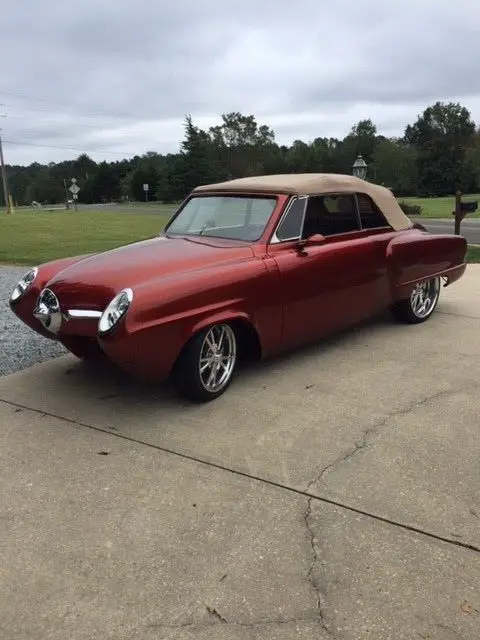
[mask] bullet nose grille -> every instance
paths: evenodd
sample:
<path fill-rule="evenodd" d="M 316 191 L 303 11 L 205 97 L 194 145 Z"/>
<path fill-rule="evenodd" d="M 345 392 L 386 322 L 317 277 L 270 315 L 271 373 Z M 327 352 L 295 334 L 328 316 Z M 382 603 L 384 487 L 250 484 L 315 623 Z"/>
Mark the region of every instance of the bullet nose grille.
<path fill-rule="evenodd" d="M 45 289 L 40 293 L 34 313 L 35 318 L 37 318 L 47 330 L 53 333 L 58 333 L 62 323 L 62 316 L 58 299 L 54 293 L 49 289 Z"/>

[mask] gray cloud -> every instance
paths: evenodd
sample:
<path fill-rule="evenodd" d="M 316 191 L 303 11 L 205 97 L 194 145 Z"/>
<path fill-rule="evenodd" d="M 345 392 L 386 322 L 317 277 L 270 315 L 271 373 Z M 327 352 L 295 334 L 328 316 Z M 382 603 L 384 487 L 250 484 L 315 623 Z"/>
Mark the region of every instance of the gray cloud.
<path fill-rule="evenodd" d="M 182 119 L 187 112 L 206 126 L 216 123 L 222 112 L 237 110 L 255 114 L 260 121 L 274 127 L 279 142 L 289 142 L 295 138 L 312 139 L 320 135 L 342 135 L 361 117 L 372 117 L 383 134 L 398 134 L 429 104 L 438 99 L 461 101 L 470 109 L 474 118 L 480 121 L 480 15 L 471 0 L 404 0 L 400 3 L 387 3 L 381 0 L 338 0 L 326 3 L 310 0 L 205 0 L 201 2 L 156 0 L 84 0 L 80 3 L 72 0 L 4 0 L 2 18 L 3 45 L 8 54 L 0 60 L 0 99 L 9 118 L 0 120 L 4 138 L 11 142 L 71 147 L 89 151 L 95 159 L 119 157 L 153 149 L 161 152 L 176 151 L 182 137 Z M 6 144 L 8 162 L 21 162 L 58 160 L 78 154 L 65 150 Z"/>

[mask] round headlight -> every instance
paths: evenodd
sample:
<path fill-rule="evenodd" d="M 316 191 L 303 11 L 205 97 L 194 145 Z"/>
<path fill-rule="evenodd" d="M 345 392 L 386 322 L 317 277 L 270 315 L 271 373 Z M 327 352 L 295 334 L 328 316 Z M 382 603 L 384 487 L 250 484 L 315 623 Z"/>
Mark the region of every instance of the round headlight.
<path fill-rule="evenodd" d="M 133 291 L 129 288 L 123 290 L 115 296 L 104 311 L 99 321 L 98 329 L 99 333 L 106 333 L 112 330 L 124 316 L 127 312 L 133 299 Z"/>
<path fill-rule="evenodd" d="M 14 302 L 21 298 L 27 291 L 36 279 L 39 270 L 35 267 L 24 275 L 19 281 L 16 286 L 11 295 L 11 301 Z"/>

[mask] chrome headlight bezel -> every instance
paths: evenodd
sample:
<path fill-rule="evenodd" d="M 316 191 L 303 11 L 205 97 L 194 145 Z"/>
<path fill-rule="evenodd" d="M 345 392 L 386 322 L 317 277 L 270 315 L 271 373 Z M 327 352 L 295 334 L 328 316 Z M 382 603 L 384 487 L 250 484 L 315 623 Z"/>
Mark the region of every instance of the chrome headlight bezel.
<path fill-rule="evenodd" d="M 133 292 L 131 288 L 123 289 L 112 299 L 103 312 L 98 323 L 98 331 L 99 335 L 105 335 L 113 331 L 125 317 L 130 307 L 133 300 Z"/>
<path fill-rule="evenodd" d="M 38 268 L 34 267 L 23 275 L 17 283 L 11 294 L 10 298 L 10 302 L 15 303 L 23 297 L 28 291 L 32 285 L 35 281 L 38 275 Z"/>

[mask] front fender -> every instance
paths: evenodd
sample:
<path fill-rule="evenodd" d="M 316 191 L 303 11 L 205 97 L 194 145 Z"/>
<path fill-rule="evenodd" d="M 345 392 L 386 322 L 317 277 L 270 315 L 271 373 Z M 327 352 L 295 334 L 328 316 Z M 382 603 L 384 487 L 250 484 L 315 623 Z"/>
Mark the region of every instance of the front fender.
<path fill-rule="evenodd" d="M 14 302 L 9 301 L 12 312 L 30 328 L 45 337 L 54 340 L 57 338 L 44 328 L 42 324 L 33 316 L 33 311 L 39 294 L 52 278 L 65 269 L 80 261 L 92 256 L 93 254 L 85 254 L 83 255 L 60 259 L 39 265 L 38 268 L 38 274 L 36 280 L 23 297 Z"/>
<path fill-rule="evenodd" d="M 168 374 L 186 343 L 196 332 L 215 322 L 238 320 L 245 322 L 256 331 L 261 352 L 265 352 L 281 326 L 281 314 L 272 312 L 272 292 L 277 290 L 270 285 L 275 274 L 268 272 L 262 259 L 251 259 L 246 261 L 233 262 L 213 269 L 203 269 L 170 277 L 159 278 L 135 287 L 133 301 L 124 322 L 108 336 L 100 337 L 101 346 L 110 358 L 137 376 L 160 379 Z M 268 323 L 265 319 L 266 315 L 268 311 Z M 276 324 L 272 324 L 273 315 Z"/>
<path fill-rule="evenodd" d="M 245 312 L 233 309 L 226 309 L 222 311 L 207 314 L 196 322 L 188 325 L 185 335 L 187 341 L 194 335 L 203 329 L 214 324 L 238 321 L 246 322 L 255 329 L 254 320 Z"/>
<path fill-rule="evenodd" d="M 244 311 L 234 309 L 229 304 L 222 309 L 192 309 L 190 313 L 184 313 L 176 317 L 169 317 L 158 319 L 154 322 L 141 325 L 137 323 L 132 327 L 132 321 L 128 319 L 111 334 L 99 337 L 100 346 L 110 359 L 128 371 L 136 377 L 152 381 L 161 381 L 168 376 L 185 345 L 196 332 L 213 323 L 236 320 L 241 320 L 252 325 L 249 315 Z"/>
<path fill-rule="evenodd" d="M 135 287 L 133 303 L 126 322 L 126 329 L 131 334 L 174 323 L 181 327 L 182 334 L 186 341 L 197 331 L 215 321 L 238 318 L 248 322 L 258 331 L 261 341 L 268 332 L 273 333 L 273 328 L 259 321 L 263 316 L 265 308 L 269 309 L 272 305 L 272 279 L 274 275 L 266 269 L 263 259 L 253 259 L 234 262 L 210 269 L 204 269 L 149 281 L 143 285 Z"/>

